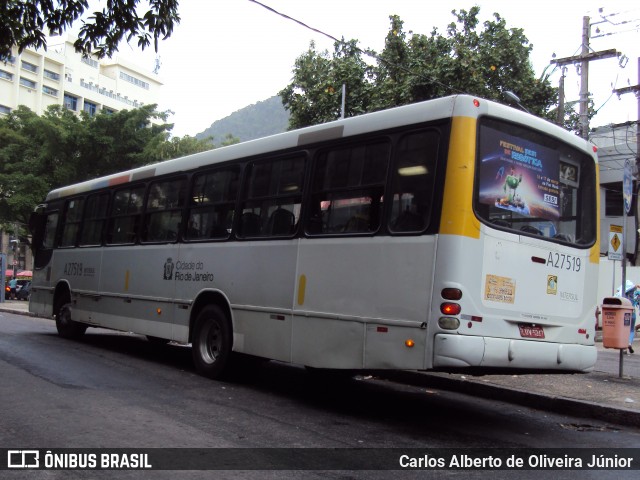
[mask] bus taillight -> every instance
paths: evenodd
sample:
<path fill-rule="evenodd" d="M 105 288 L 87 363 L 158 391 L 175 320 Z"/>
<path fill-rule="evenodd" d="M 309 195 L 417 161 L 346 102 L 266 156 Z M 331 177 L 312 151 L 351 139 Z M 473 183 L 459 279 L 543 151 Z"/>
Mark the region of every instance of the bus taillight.
<path fill-rule="evenodd" d="M 441 292 L 441 296 L 446 300 L 451 300 L 456 301 L 461 299 L 462 297 L 462 292 L 460 289 L 454 288 L 444 288 Z"/>
<path fill-rule="evenodd" d="M 460 314 L 461 310 L 461 306 L 459 304 L 450 302 L 444 302 L 446 303 L 442 303 L 440 308 L 441 312 L 445 315 L 456 315 Z"/>

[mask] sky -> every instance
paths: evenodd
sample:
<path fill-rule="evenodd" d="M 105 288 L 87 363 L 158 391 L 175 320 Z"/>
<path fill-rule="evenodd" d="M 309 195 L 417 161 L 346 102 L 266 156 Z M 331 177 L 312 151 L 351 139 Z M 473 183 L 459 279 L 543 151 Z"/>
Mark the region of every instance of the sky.
<path fill-rule="evenodd" d="M 591 48 L 597 52 L 614 47 L 629 59 L 625 68 L 620 67 L 616 58 L 590 61 L 589 90 L 593 95 L 597 116 L 592 120 L 591 127 L 638 119 L 637 98 L 632 94 L 612 95 L 612 89 L 638 84 L 638 58 L 640 54 L 640 4 L 635 0 L 538 0 L 527 4 L 513 0 L 390 0 L 260 0 L 266 5 L 336 38 L 358 39 L 360 47 L 382 51 L 389 26 L 389 16 L 396 14 L 404 21 L 405 32 L 428 34 L 436 27 L 441 34 L 445 34 L 447 25 L 455 20 L 451 10 L 469 9 L 476 4 L 480 6 L 480 21 L 490 20 L 496 11 L 506 20 L 508 28 L 522 28 L 533 47 L 531 61 L 538 77 L 549 65 L 555 52 L 558 59 L 573 56 L 580 53 L 583 17 L 591 17 Z M 181 21 L 169 39 L 160 42 L 158 54 L 151 48 L 142 52 L 134 45 L 123 45 L 118 55 L 152 71 L 157 58 L 160 63 L 158 78 L 162 83 L 158 109 L 174 111 L 169 121 L 174 123 L 173 136 L 195 135 L 231 113 L 275 95 L 291 81 L 295 59 L 307 50 L 310 42 L 314 41 L 318 50 L 333 50 L 333 40 L 280 16 L 249 0 L 180 0 L 179 12 Z M 578 100 L 579 76 L 576 67 L 569 66 L 566 73 L 567 101 Z M 556 68 L 551 78 L 552 85 L 558 86 L 561 71 Z"/>

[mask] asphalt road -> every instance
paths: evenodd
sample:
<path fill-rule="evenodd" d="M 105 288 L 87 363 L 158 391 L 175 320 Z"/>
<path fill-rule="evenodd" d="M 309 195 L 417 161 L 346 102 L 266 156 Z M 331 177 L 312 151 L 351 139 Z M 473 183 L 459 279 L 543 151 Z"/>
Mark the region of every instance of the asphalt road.
<path fill-rule="evenodd" d="M 91 328 L 81 342 L 70 341 L 57 337 L 53 321 L 0 312 L 0 446 L 7 448 L 313 448 L 443 448 L 447 449 L 494 448 L 516 448 L 526 451 L 538 448 L 612 448 L 640 446 L 640 430 L 558 415 L 506 403 L 365 377 L 348 380 L 308 373 L 304 368 L 268 362 L 259 366 L 253 375 L 236 382 L 211 381 L 195 374 L 188 347 L 172 345 L 157 348 L 141 336 Z M 145 478 L 365 478 L 541 478 L 543 471 L 467 471 L 405 471 L 395 472 L 287 471 L 146 472 Z M 0 471 L 1 478 L 141 478 L 143 472 Z M 638 471 L 582 471 L 553 471 L 552 478 L 636 478 Z"/>

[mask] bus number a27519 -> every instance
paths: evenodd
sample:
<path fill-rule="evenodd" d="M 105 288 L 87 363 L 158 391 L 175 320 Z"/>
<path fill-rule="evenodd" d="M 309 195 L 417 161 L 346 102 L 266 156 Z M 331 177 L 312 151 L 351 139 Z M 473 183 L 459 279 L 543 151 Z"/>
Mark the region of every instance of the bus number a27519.
<path fill-rule="evenodd" d="M 554 268 L 578 272 L 581 270 L 581 259 L 582 258 L 567 254 L 563 254 L 555 252 L 550 252 L 548 257 L 547 264 L 548 265 Z"/>

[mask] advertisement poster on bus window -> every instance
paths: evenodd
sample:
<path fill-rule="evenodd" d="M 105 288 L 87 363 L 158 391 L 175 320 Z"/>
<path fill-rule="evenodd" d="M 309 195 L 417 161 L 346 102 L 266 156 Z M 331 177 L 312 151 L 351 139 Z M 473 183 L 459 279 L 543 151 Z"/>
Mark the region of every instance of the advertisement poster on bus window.
<path fill-rule="evenodd" d="M 557 151 L 485 126 L 481 132 L 480 149 L 479 196 L 480 203 L 515 212 L 525 216 L 553 221 L 559 219 L 559 156 Z"/>

